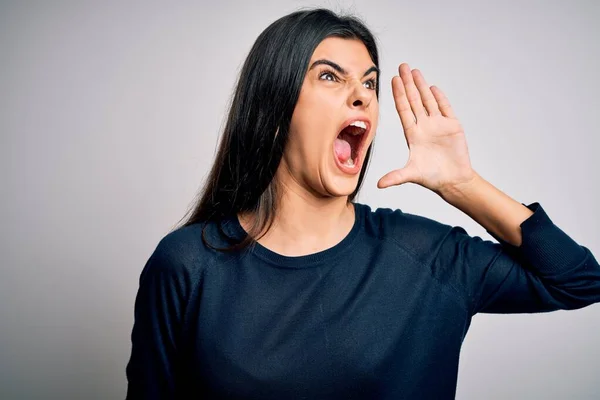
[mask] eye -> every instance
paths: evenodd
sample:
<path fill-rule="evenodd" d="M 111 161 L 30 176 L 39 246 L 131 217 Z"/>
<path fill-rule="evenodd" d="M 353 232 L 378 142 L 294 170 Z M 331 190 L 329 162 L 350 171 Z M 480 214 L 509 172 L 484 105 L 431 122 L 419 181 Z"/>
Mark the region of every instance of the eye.
<path fill-rule="evenodd" d="M 324 71 L 319 74 L 319 79 L 321 80 L 325 80 L 329 81 L 334 82 L 338 80 L 336 75 L 331 71 Z M 332 79 L 327 79 L 327 77 L 331 78 Z M 326 77 L 326 79 L 323 79 L 323 77 Z"/>
<path fill-rule="evenodd" d="M 377 86 L 376 79 L 370 79 L 364 83 L 366 88 L 373 90 L 375 90 Z"/>

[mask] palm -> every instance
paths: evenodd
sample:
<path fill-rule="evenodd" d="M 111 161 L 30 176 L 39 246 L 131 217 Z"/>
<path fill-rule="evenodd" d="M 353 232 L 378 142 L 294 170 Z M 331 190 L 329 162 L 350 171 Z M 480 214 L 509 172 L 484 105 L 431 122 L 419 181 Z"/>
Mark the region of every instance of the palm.
<path fill-rule="evenodd" d="M 466 140 L 461 124 L 456 118 L 444 94 L 436 86 L 428 87 L 419 70 L 411 71 L 407 64 L 400 64 L 400 76 L 393 77 L 392 86 L 396 108 L 400 117 L 409 151 L 409 158 L 404 167 L 389 173 L 380 179 L 378 186 L 382 188 L 409 182 L 418 184 L 439 193 L 444 188 L 468 182 L 474 175 L 470 162 Z"/>

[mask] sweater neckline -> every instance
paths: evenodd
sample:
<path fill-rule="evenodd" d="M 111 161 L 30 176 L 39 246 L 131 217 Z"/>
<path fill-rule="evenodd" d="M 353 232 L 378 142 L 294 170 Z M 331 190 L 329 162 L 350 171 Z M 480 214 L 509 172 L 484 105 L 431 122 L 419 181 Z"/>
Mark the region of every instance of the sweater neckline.
<path fill-rule="evenodd" d="M 350 247 L 357 237 L 363 222 L 363 211 L 359 204 L 352 202 L 355 213 L 355 218 L 353 226 L 347 235 L 339 242 L 331 247 L 318 252 L 300 256 L 285 256 L 269 249 L 257 242 L 250 246 L 247 251 L 265 261 L 278 267 L 297 269 L 318 266 L 329 260 L 334 259 Z M 243 239 L 247 234 L 241 224 L 236 214 L 225 221 L 223 228 L 236 239 Z"/>

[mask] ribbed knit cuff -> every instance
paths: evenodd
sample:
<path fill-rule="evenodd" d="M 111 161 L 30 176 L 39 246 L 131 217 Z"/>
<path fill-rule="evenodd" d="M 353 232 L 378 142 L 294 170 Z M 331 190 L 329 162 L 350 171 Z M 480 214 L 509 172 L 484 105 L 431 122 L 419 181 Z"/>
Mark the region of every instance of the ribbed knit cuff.
<path fill-rule="evenodd" d="M 528 205 L 521 203 L 532 211 L 532 215 L 520 224 L 522 235 L 522 242 L 520 246 L 515 246 L 499 238 L 491 232 L 487 231 L 494 238 L 510 253 L 526 263 L 544 277 L 556 276 L 568 271 L 580 264 L 587 257 L 584 249 L 557 226 L 552 221 L 538 202 Z"/>

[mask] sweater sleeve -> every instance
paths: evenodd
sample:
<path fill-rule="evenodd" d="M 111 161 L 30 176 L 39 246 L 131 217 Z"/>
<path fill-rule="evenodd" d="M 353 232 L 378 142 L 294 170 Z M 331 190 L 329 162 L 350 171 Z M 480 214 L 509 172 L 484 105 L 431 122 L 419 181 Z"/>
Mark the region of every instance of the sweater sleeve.
<path fill-rule="evenodd" d="M 176 398 L 177 371 L 180 348 L 180 338 L 188 280 L 183 265 L 177 252 L 165 244 L 163 239 L 146 263 L 141 273 L 134 308 L 134 322 L 131 335 L 132 349 L 126 372 L 128 384 L 126 399 L 169 399 Z"/>
<path fill-rule="evenodd" d="M 440 274 L 444 274 L 448 279 L 463 296 L 472 315 L 479 312 L 488 313 L 526 313 L 547 312 L 561 309 L 565 310 L 578 309 L 600 301 L 600 266 L 588 248 L 577 243 L 552 222 L 540 204 L 536 202 L 526 206 L 534 213 L 520 224 L 522 235 L 522 242 L 520 246 L 514 246 L 504 241 L 488 231 L 499 243 L 469 236 L 463 228 L 454 226 L 446 234 L 433 261 L 432 268 Z"/>

